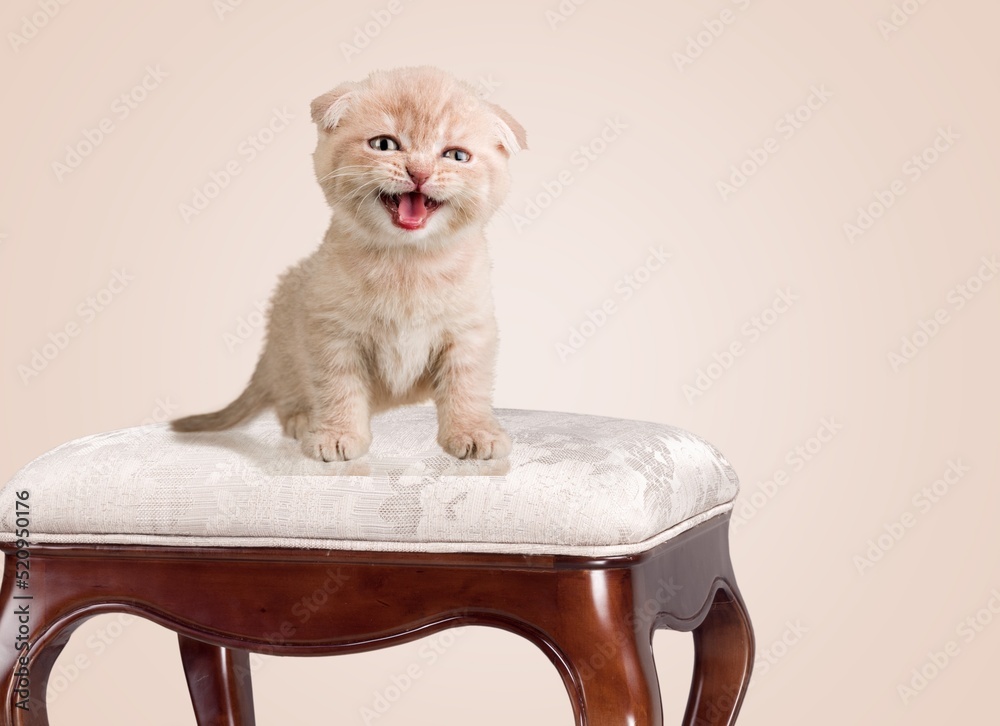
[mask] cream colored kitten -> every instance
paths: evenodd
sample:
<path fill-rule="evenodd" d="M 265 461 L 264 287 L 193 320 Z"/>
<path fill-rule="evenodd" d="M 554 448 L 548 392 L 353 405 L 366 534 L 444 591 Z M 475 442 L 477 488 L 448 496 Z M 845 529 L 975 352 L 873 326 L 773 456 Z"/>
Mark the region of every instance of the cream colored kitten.
<path fill-rule="evenodd" d="M 376 72 L 360 83 L 346 83 L 312 101 L 312 116 L 320 131 L 313 164 L 334 218 L 317 252 L 285 272 L 272 299 L 266 345 L 246 391 L 222 411 L 175 420 L 172 427 L 179 431 L 220 430 L 235 425 L 265 407 L 274 406 L 286 434 L 296 437 L 307 455 L 327 461 L 353 459 L 366 453 L 371 442 L 370 417 L 379 410 L 432 398 L 437 407 L 440 445 L 453 456 L 486 459 L 507 456 L 512 444 L 493 414 L 491 403 L 497 341 L 484 227 L 509 190 L 508 157 L 526 146 L 524 129 L 502 109 L 478 98 L 471 87 L 432 67 Z"/>

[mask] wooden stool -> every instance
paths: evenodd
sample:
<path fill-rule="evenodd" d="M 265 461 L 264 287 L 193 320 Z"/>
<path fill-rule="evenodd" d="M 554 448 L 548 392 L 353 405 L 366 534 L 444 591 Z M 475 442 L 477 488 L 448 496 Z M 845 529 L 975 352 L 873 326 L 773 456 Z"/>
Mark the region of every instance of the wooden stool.
<path fill-rule="evenodd" d="M 47 725 L 44 697 L 48 673 L 76 627 L 95 614 L 131 613 L 176 631 L 198 725 L 254 725 L 249 654 L 335 655 L 386 647 L 459 625 L 489 625 L 521 634 L 539 646 L 557 667 L 569 692 L 578 724 L 648 726 L 663 723 L 651 642 L 655 628 L 694 631 L 694 676 L 684 724 L 734 724 L 750 678 L 754 649 L 751 624 L 735 582 L 728 551 L 728 520 L 739 483 L 722 454 L 692 434 L 664 425 L 572 414 L 511 410 L 496 411 L 515 443 L 510 459 L 486 462 L 453 460 L 437 447 L 434 409 L 414 406 L 375 417 L 373 451 L 358 461 L 327 465 L 304 458 L 269 414 L 227 433 L 176 434 L 164 425 L 137 427 L 71 441 L 26 465 L 0 492 L 4 567 L 0 632 L 4 700 L 0 725 Z M 292 610 L 307 595 L 316 606 L 304 623 Z"/>

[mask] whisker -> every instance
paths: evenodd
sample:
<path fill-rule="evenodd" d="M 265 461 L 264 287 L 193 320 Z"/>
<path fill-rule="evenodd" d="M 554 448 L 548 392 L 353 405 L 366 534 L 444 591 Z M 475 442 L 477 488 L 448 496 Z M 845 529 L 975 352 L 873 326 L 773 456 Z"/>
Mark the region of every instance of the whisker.
<path fill-rule="evenodd" d="M 370 169 L 371 167 L 367 165 L 349 165 L 336 168 L 318 180 L 321 182 L 340 175 L 359 174 L 361 173 L 353 170 L 358 169 Z"/>
<path fill-rule="evenodd" d="M 377 187 L 367 194 L 365 196 L 359 203 L 357 206 L 359 212 L 364 204 L 373 193 L 377 193 L 381 191 L 381 189 Z"/>
<path fill-rule="evenodd" d="M 348 198 L 356 197 L 360 195 L 362 191 L 367 189 L 367 187 L 375 185 L 377 186 L 381 184 L 380 180 L 371 180 L 351 190 L 344 195 Z"/>

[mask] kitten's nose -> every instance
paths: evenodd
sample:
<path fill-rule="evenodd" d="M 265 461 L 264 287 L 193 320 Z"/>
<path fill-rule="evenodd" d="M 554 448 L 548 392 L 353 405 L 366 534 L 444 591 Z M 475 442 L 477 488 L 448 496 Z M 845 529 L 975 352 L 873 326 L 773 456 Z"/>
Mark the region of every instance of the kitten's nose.
<path fill-rule="evenodd" d="M 427 181 L 431 174 L 429 172 L 422 169 L 412 169 L 407 166 L 407 172 L 416 185 L 418 189 Z"/>

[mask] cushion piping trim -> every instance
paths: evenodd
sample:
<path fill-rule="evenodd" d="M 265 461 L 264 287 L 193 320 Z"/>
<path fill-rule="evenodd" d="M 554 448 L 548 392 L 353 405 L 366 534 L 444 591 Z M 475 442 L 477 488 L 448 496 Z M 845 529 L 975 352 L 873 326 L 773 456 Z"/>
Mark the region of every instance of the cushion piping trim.
<path fill-rule="evenodd" d="M 424 542 L 348 540 L 305 538 L 255 537 L 221 537 L 185 535 L 32 533 L 28 545 L 57 544 L 162 546 L 173 547 L 242 547 L 310 549 L 387 552 L 466 553 L 553 555 L 608 557 L 637 554 L 651 549 L 677 536 L 710 519 L 733 510 L 734 500 L 716 506 L 687 519 L 648 539 L 635 543 L 612 545 L 571 545 L 536 543 L 455 542 Z M 0 541 L 9 543 L 16 539 L 10 532 L 2 532 Z"/>

